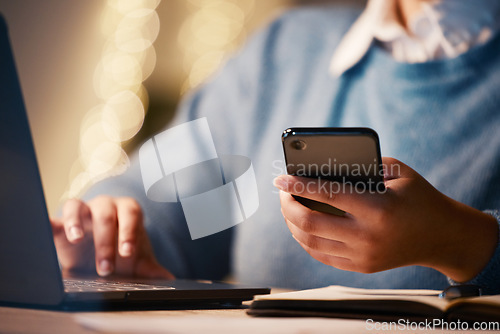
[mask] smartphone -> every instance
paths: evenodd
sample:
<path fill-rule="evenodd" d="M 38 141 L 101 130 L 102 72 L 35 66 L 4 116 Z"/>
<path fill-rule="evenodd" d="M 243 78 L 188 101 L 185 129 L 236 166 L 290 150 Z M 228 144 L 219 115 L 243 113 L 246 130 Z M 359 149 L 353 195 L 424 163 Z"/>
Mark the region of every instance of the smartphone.
<path fill-rule="evenodd" d="M 287 173 L 291 175 L 323 179 L 331 181 L 326 188 L 319 189 L 306 189 L 310 191 L 328 191 L 341 193 L 346 191 L 367 192 L 385 192 L 381 153 L 378 135 L 373 129 L 367 128 L 289 128 L 282 133 L 282 141 Z M 343 216 L 344 211 L 324 203 L 300 197 L 294 196 L 300 203 L 314 210 Z"/>

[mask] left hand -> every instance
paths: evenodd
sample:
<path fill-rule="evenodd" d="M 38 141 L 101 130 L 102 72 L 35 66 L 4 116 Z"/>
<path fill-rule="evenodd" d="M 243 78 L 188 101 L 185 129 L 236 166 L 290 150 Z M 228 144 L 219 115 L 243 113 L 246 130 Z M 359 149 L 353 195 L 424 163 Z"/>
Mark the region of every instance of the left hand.
<path fill-rule="evenodd" d="M 345 185 L 345 191 L 336 193 L 329 191 L 329 181 L 285 175 L 276 178 L 274 184 L 281 190 L 280 195 L 282 211 L 286 222 L 294 238 L 312 257 L 323 263 L 340 269 L 365 273 L 371 273 L 408 265 L 420 265 L 434 268 L 458 282 L 463 282 L 471 279 L 479 273 L 489 261 L 497 245 L 498 222 L 491 216 L 452 199 L 439 192 L 421 176 L 409 167 L 395 159 L 384 158 L 386 192 L 380 193 L 361 192 L 355 188 Z M 311 210 L 293 199 L 292 194 L 327 203 L 347 212 L 343 217 Z"/>
<path fill-rule="evenodd" d="M 69 272 L 80 272 L 105 276 L 112 274 L 124 276 L 174 279 L 174 276 L 157 262 L 147 232 L 143 223 L 143 216 L 141 206 L 132 198 L 122 197 L 99 196 L 87 202 L 76 199 L 70 199 L 63 204 L 62 217 L 51 217 L 51 224 L 59 261 L 63 270 Z"/>

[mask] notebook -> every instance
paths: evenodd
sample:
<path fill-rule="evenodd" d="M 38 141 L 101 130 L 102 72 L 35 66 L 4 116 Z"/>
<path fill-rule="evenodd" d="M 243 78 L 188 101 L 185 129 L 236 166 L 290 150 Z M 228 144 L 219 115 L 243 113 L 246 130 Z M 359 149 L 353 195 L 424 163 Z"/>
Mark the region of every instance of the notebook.
<path fill-rule="evenodd" d="M 141 308 L 191 308 L 238 305 L 245 300 L 251 300 L 255 294 L 267 294 L 270 290 L 266 288 L 245 286 L 206 281 L 184 280 L 163 281 L 159 280 L 127 279 L 111 282 L 103 278 L 79 280 L 73 279 L 63 280 L 57 257 L 29 125 L 9 40 L 7 26 L 0 14 L 0 269 L 0 303 L 4 305 L 15 305 L 33 307 L 73 309 Z"/>
<path fill-rule="evenodd" d="M 460 321 L 471 322 L 496 322 L 494 330 L 498 330 L 500 325 L 500 295 L 479 296 L 478 290 L 472 291 L 475 286 L 467 285 L 449 287 L 443 291 L 417 289 L 413 290 L 403 289 L 365 289 L 340 286 L 334 286 L 268 295 L 256 296 L 247 313 L 254 316 L 304 316 L 361 319 L 386 322 L 396 322 L 402 319 L 414 321 L 431 320 L 435 324 Z"/>

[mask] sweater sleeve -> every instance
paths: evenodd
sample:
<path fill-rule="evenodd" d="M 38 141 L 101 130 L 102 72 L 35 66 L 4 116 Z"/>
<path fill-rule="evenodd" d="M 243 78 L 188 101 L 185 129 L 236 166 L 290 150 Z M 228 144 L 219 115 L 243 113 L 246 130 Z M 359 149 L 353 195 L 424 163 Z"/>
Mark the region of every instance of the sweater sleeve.
<path fill-rule="evenodd" d="M 471 284 L 476 285 L 482 288 L 483 294 L 500 294 L 500 226 L 499 227 L 499 234 L 498 243 L 494 253 L 488 264 L 486 266 L 478 275 L 469 281 L 464 284 Z M 500 224 L 500 210 L 489 210 L 485 212 L 493 216 L 497 221 Z M 461 284 L 449 278 L 450 285 L 456 285 Z"/>

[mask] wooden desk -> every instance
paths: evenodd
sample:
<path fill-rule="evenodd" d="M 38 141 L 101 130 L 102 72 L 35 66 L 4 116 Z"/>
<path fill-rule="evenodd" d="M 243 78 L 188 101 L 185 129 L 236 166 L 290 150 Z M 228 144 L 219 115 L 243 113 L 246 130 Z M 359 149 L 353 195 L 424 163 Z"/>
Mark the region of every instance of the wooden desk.
<path fill-rule="evenodd" d="M 253 318 L 245 314 L 245 309 L 209 310 L 137 311 L 103 312 L 61 312 L 4 307 L 0 307 L 0 333 L 31 333 L 35 334 L 74 333 L 171 333 L 181 334 L 186 333 L 220 334 L 231 333 L 253 333 L 262 334 L 271 333 L 296 334 L 303 333 L 315 333 L 319 334 L 336 332 L 343 333 L 366 333 L 364 321 L 333 319 L 294 318 Z M 93 329 L 83 327 L 82 320 L 85 320 L 87 326 L 92 325 Z"/>
<path fill-rule="evenodd" d="M 370 333 L 463 333 L 465 332 L 438 329 L 428 330 L 377 330 L 371 327 L 371 331 L 364 320 L 327 319 L 319 318 L 254 318 L 247 315 L 244 308 L 238 309 L 214 310 L 181 310 L 98 312 L 62 312 L 16 308 L 0 307 L 0 333 L 29 333 L 44 334 L 73 333 L 77 334 L 84 333 L 173 333 L 178 334 L 191 333 L 202 334 L 298 334 L 361 333 L 365 334 Z M 480 331 L 480 333 L 499 333 L 493 332 Z"/>
<path fill-rule="evenodd" d="M 104 316 L 116 320 L 118 316 L 128 320 L 135 317 L 143 319 L 146 318 L 187 317 L 192 321 L 192 317 L 201 316 L 233 317 L 238 318 L 246 318 L 245 309 L 213 310 L 185 310 L 163 311 L 141 311 L 99 312 L 63 312 L 40 310 L 5 307 L 0 307 L 0 333 L 26 333 L 41 334 L 48 333 L 52 334 L 59 333 L 96 333 L 94 330 L 87 329 L 79 324 L 76 320 L 78 316 Z"/>

